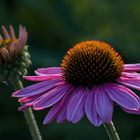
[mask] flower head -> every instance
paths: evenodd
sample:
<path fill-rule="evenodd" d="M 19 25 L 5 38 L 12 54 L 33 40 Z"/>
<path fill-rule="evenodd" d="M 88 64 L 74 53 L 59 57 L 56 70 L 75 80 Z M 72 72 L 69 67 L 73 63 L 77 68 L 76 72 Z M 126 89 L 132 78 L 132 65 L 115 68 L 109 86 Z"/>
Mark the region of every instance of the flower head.
<path fill-rule="evenodd" d="M 85 86 L 91 87 L 94 85 L 99 85 L 107 82 L 111 82 L 119 77 L 120 77 L 123 67 L 124 62 L 123 61 L 121 57 L 111 46 L 106 43 L 97 41 L 87 41 L 76 45 L 68 51 L 61 64 L 63 72 L 63 76 L 65 80 L 66 81 L 74 85 Z"/>
<path fill-rule="evenodd" d="M 75 123 L 79 121 L 85 114 L 91 123 L 97 126 L 101 125 L 103 123 L 108 123 L 112 120 L 113 110 L 114 103 L 118 104 L 125 112 L 130 113 L 136 114 L 140 114 L 140 98 L 128 87 L 140 90 L 140 74 L 137 72 L 140 71 L 140 64 L 125 64 L 118 52 L 114 49 L 108 44 L 104 42 L 98 41 L 86 41 L 76 45 L 68 51 L 61 63 L 61 67 L 43 68 L 38 68 L 35 72 L 38 76 L 25 76 L 24 78 L 28 80 L 39 82 L 35 84 L 13 93 L 13 97 L 20 97 L 19 102 L 23 103 L 22 107 L 18 108 L 21 110 L 31 107 L 35 110 L 40 110 L 45 109 L 51 107 L 44 121 L 44 124 L 48 124 L 55 119 L 59 124 L 65 120 Z"/>
<path fill-rule="evenodd" d="M 18 38 L 16 38 L 14 30 L 12 26 L 10 24 L 9 29 L 9 33 L 5 26 L 2 26 L 2 32 L 4 36 L 3 37 L 0 33 L 0 81 L 9 81 L 11 77 L 21 76 L 27 73 L 27 70 L 26 70 L 29 66 L 31 62 L 30 60 L 30 56 L 28 52 L 28 46 L 26 46 L 27 36 L 28 36 L 27 33 L 26 28 L 21 26 L 20 24 L 19 29 L 19 34 Z"/>

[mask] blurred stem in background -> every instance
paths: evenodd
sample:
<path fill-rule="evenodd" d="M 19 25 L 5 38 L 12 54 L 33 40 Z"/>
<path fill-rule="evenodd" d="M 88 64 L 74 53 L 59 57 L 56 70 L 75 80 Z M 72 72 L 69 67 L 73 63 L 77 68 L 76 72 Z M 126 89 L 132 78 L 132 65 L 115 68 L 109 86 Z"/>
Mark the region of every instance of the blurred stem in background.
<path fill-rule="evenodd" d="M 104 126 L 108 135 L 110 139 L 111 140 L 120 140 L 119 136 L 112 121 L 110 123 L 106 124 L 104 124 Z"/>
<path fill-rule="evenodd" d="M 23 111 L 23 112 L 27 123 L 31 134 L 33 139 L 34 140 L 42 140 L 42 137 L 38 128 L 37 123 L 35 119 L 34 115 L 31 108 L 29 108 Z M 13 85 L 15 90 L 19 90 L 19 89 L 23 88 L 23 85 L 19 78 L 13 78 L 12 77 L 11 82 Z"/>

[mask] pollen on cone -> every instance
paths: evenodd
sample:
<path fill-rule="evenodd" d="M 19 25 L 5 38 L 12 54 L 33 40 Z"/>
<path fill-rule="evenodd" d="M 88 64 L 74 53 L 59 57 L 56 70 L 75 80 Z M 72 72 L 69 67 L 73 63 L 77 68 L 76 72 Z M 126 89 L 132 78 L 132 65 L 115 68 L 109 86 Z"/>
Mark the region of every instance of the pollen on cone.
<path fill-rule="evenodd" d="M 124 63 L 121 57 L 115 49 L 114 49 L 108 44 L 104 42 L 98 41 L 88 41 L 80 43 L 79 43 L 69 50 L 62 61 L 61 65 L 62 67 L 64 79 L 74 85 L 83 85 L 91 87 L 94 85 L 97 85 L 102 84 L 107 82 L 111 82 L 120 76 L 123 66 Z"/>

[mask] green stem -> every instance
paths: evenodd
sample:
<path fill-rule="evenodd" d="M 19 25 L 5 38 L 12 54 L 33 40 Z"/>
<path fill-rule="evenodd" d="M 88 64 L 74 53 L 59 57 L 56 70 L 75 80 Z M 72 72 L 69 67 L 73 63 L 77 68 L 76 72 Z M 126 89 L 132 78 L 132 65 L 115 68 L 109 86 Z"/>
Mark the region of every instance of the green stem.
<path fill-rule="evenodd" d="M 36 121 L 31 108 L 29 108 L 24 111 L 23 112 L 27 123 L 31 134 L 33 139 L 34 140 L 42 140 L 42 138 L 37 125 Z M 17 90 L 23 88 L 23 84 L 22 83 L 19 79 L 20 78 L 12 78 L 12 80 L 11 81 L 16 91 Z"/>
<path fill-rule="evenodd" d="M 104 124 L 104 126 L 108 135 L 110 139 L 111 140 L 120 140 L 119 136 L 112 121 L 110 123 L 106 124 Z"/>

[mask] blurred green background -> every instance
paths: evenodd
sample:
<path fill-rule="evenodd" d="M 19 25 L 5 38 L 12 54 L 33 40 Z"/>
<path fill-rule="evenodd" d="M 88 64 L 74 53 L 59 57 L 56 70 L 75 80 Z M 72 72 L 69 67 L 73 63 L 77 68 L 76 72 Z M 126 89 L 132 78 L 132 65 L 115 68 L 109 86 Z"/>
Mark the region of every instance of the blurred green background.
<path fill-rule="evenodd" d="M 88 0 L 0 0 L 0 25 L 7 25 L 12 24 L 17 32 L 19 23 L 26 26 L 29 36 L 28 40 L 29 48 L 32 60 L 32 65 L 29 70 L 29 74 L 33 74 L 33 70 L 39 67 L 44 67 L 59 66 L 63 57 L 67 50 L 75 44 L 82 41 L 96 39 L 105 41 L 113 45 L 122 55 L 126 63 L 136 63 L 140 62 L 140 1 L 138 0 Z M 43 136 L 44 140 L 102 140 L 109 140 L 103 127 L 95 127 L 89 123 L 85 116 L 79 123 L 75 124 L 66 123 L 62 124 L 57 124 L 54 122 L 46 126 L 42 124 L 44 118 L 48 110 L 43 111 L 34 112 L 40 129 Z M 31 137 L 25 122 L 22 112 L 18 112 L 17 109 L 19 105 L 16 100 L 10 97 L 10 96 L 13 91 L 12 87 L 9 87 L 2 83 L 0 86 L 1 91 L 0 104 L 0 140 L 31 140 Z M 140 117 L 136 115 L 125 114 L 119 107 L 115 107 L 113 119 L 122 140 L 140 140 Z"/>

